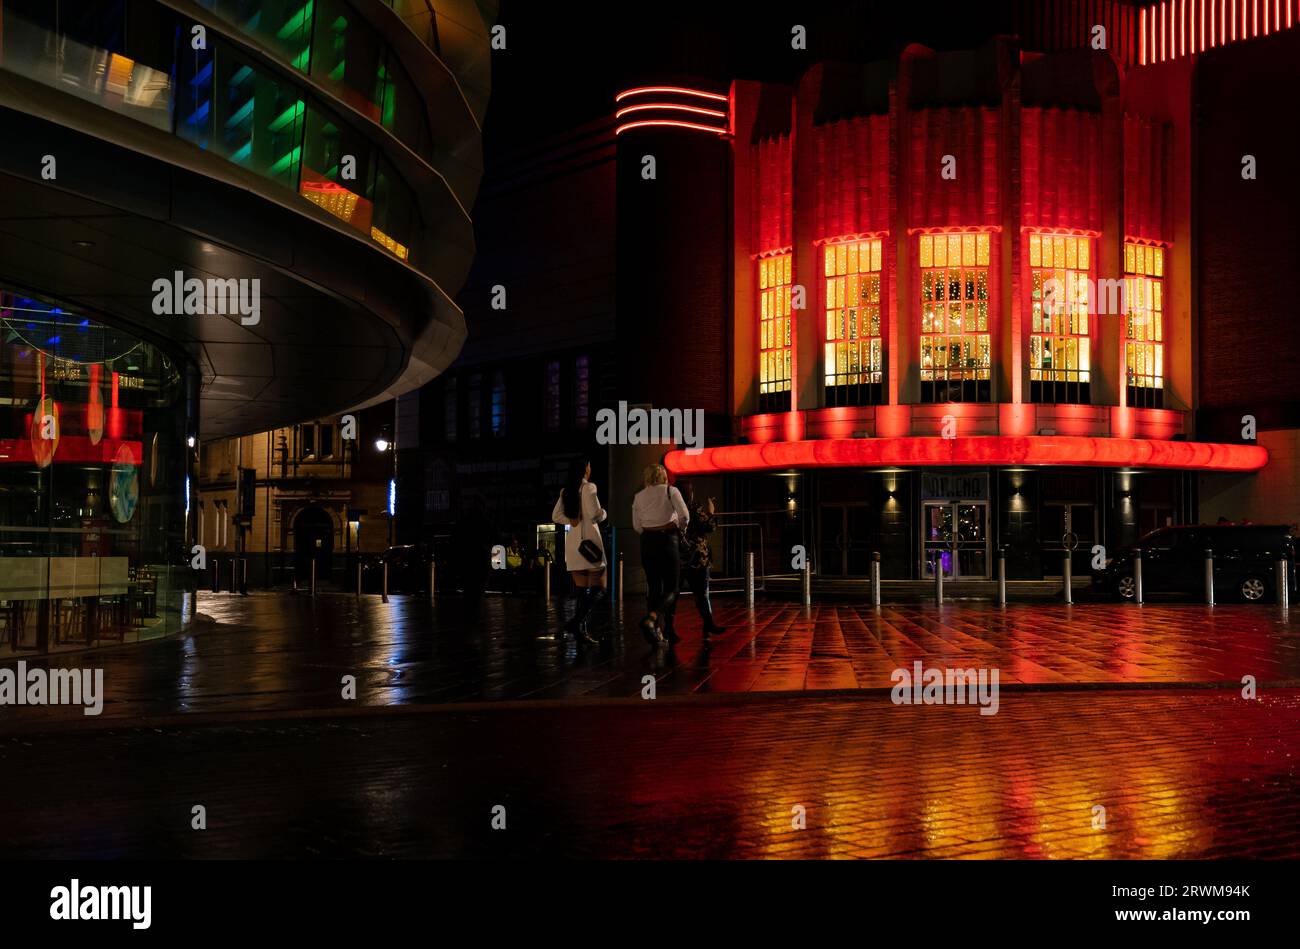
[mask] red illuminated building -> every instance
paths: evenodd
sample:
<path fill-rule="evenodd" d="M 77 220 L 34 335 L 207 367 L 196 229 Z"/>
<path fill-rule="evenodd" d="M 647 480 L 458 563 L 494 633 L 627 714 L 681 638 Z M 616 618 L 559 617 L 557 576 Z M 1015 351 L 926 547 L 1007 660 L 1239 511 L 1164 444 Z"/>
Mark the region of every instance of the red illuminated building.
<path fill-rule="evenodd" d="M 1228 518 L 1291 524 L 1300 520 L 1296 491 L 1300 432 L 1300 334 L 1286 318 L 1300 250 L 1293 221 L 1300 199 L 1289 169 L 1298 135 L 1279 112 L 1300 60 L 1297 2 L 1059 0 L 991 5 L 990 24 L 976 48 L 898 43 L 894 55 L 856 61 L 811 60 L 784 81 L 638 75 L 614 95 L 606 126 L 581 133 L 614 148 L 576 174 L 595 176 L 614 201 L 614 221 L 599 219 L 590 239 L 616 249 L 610 321 L 588 340 L 570 335 L 560 352 L 593 343 L 604 384 L 590 396 L 591 411 L 614 402 L 706 411 L 709 429 L 704 452 L 668 451 L 667 467 L 761 528 L 766 572 L 789 573 L 789 547 L 804 544 L 820 577 L 864 577 L 879 550 L 885 578 L 927 578 L 936 559 L 951 577 L 990 578 L 999 546 L 1006 548 L 1010 578 L 1060 575 L 1066 547 L 1075 548 L 1074 571 L 1086 573 L 1094 543 L 1114 549 L 1161 525 Z M 597 467 L 616 523 L 657 448 L 598 450 Z M 753 536 L 729 547 L 722 572 L 758 540 Z M 549 365 L 544 333 L 526 358 Z M 582 451 L 592 430 L 580 428 L 565 447 Z M 472 341 L 479 331 L 473 298 L 465 306 Z M 493 265 L 493 248 L 481 245 L 477 270 Z M 572 153 L 553 166 L 573 172 Z"/>

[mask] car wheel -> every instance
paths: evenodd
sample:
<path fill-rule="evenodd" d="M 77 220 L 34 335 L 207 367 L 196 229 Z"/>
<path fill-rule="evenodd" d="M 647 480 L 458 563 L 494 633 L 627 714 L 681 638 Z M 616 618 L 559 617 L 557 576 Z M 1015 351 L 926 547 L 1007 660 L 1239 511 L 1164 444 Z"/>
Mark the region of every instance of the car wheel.
<path fill-rule="evenodd" d="M 1120 598 L 1126 600 L 1131 600 L 1135 598 L 1136 592 L 1136 579 L 1131 575 L 1124 575 L 1119 578 L 1117 585 L 1117 591 Z"/>
<path fill-rule="evenodd" d="M 1243 579 L 1239 586 L 1240 595 L 1246 602 L 1259 602 L 1263 600 L 1267 590 L 1265 582 L 1261 577 L 1251 576 Z"/>

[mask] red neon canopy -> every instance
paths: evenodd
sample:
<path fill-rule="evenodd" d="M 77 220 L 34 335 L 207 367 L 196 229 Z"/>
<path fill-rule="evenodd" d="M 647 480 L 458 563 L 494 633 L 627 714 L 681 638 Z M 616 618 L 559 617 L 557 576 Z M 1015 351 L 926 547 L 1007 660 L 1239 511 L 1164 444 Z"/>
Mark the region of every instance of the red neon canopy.
<path fill-rule="evenodd" d="M 982 466 L 996 465 L 1133 467 L 1217 471 L 1255 471 L 1268 463 L 1268 450 L 1258 446 L 1199 442 L 1072 436 L 1002 436 L 847 438 L 778 442 L 707 448 L 695 455 L 676 449 L 665 456 L 665 465 L 675 475 L 707 474 L 734 471 L 752 471 L 839 467 Z"/>

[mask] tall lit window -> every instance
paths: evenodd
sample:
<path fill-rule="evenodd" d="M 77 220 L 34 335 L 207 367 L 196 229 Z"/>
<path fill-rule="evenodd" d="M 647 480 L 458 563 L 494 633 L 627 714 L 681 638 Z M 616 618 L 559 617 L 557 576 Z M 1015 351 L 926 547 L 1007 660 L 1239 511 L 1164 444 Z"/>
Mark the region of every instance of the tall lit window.
<path fill-rule="evenodd" d="M 1032 322 L 1030 345 L 1031 401 L 1050 403 L 1090 403 L 1090 346 L 1088 312 L 1089 299 L 1090 237 L 1030 234 L 1029 240 Z"/>
<path fill-rule="evenodd" d="M 1129 406 L 1163 408 L 1163 350 L 1164 248 L 1126 242 L 1124 248 L 1125 284 L 1125 359 Z"/>
<path fill-rule="evenodd" d="M 953 234 L 921 235 L 919 241 L 922 316 L 921 337 L 921 378 L 922 400 L 928 402 L 991 401 L 991 348 L 989 328 L 989 295 L 990 241 L 988 233 Z"/>
<path fill-rule="evenodd" d="M 490 418 L 491 432 L 494 437 L 502 437 L 506 435 L 506 386 L 504 374 L 500 369 L 493 373 L 490 397 Z"/>
<path fill-rule="evenodd" d="M 791 311 L 792 255 L 788 253 L 759 259 L 760 333 L 759 374 L 760 411 L 781 411 L 789 408 L 792 376 L 791 346 L 792 342 Z"/>
<path fill-rule="evenodd" d="M 590 383 L 589 376 L 589 358 L 585 355 L 576 357 L 574 376 L 574 421 L 577 428 L 586 428 L 589 422 L 590 409 L 589 392 Z"/>
<path fill-rule="evenodd" d="M 561 415 L 561 363 L 557 360 L 546 362 L 545 373 L 544 402 L 543 410 L 545 431 L 554 432 L 559 430 Z"/>
<path fill-rule="evenodd" d="M 827 406 L 873 404 L 881 402 L 883 375 L 883 353 L 881 333 L 881 298 L 882 240 L 874 239 L 824 245 L 823 249 L 825 285 L 826 330 L 824 360 L 825 401 Z"/>

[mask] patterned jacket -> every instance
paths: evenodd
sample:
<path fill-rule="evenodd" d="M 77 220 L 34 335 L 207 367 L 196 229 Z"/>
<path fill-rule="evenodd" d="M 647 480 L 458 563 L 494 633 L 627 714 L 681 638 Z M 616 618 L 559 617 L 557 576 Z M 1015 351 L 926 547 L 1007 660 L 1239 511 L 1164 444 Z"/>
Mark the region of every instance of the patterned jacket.
<path fill-rule="evenodd" d="M 712 553 L 707 535 L 715 530 L 715 516 L 708 513 L 706 507 L 696 502 L 690 506 L 690 519 L 687 527 L 683 533 L 684 547 L 683 566 L 693 569 L 709 567 L 712 562 Z"/>

